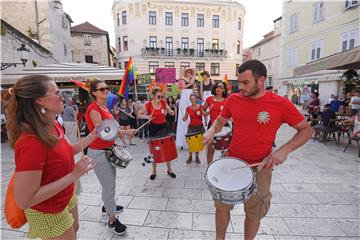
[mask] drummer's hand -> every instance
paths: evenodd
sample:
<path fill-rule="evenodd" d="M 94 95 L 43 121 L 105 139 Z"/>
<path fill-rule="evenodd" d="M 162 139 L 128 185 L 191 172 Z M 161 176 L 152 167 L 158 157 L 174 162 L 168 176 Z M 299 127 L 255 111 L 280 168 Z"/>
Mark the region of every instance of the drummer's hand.
<path fill-rule="evenodd" d="M 101 124 L 96 124 L 94 128 L 89 135 L 92 135 L 90 136 L 94 137 L 94 139 L 98 137 L 97 131 L 100 125 Z"/>
<path fill-rule="evenodd" d="M 267 168 L 271 168 L 278 165 L 282 164 L 287 158 L 288 154 L 288 152 L 280 148 L 278 149 L 272 153 L 267 157 L 268 159 L 264 167 Z"/>
<path fill-rule="evenodd" d="M 76 163 L 75 167 L 71 174 L 77 179 L 95 167 L 96 164 L 94 160 L 91 158 L 85 155 L 83 155 L 80 160 Z"/>
<path fill-rule="evenodd" d="M 213 140 L 215 133 L 215 129 L 212 127 L 210 127 L 203 136 L 203 144 L 206 145 L 210 144 Z"/>

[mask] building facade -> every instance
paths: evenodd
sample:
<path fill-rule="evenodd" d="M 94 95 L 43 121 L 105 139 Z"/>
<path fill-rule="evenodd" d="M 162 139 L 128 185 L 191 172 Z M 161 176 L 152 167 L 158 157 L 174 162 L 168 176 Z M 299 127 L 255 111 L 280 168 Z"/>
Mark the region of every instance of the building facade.
<path fill-rule="evenodd" d="M 280 85 L 279 82 L 279 70 L 280 48 L 280 42 L 282 17 L 274 20 L 274 29 L 270 32 L 264 35 L 264 37 L 262 40 L 250 47 L 251 55 L 250 53 L 250 58 L 255 59 L 262 61 L 265 65 L 267 69 L 267 73 L 266 86 L 273 86 L 273 90 L 278 90 Z"/>
<path fill-rule="evenodd" d="M 52 53 L 57 62 L 72 62 L 70 38 L 70 25 L 72 21 L 68 14 L 65 13 L 62 6 L 61 0 L 46 0 L 42 1 L 36 0 L 28 0 L 24 1 L 1 1 L 1 18 L 3 19 L 12 26 L 31 38 L 39 44 L 47 49 Z"/>
<path fill-rule="evenodd" d="M 147 1 L 143 0 L 115 0 L 112 8 L 116 40 L 116 55 L 117 65 L 123 69 L 131 55 L 134 63 L 139 73 L 154 73 L 157 67 L 176 67 L 178 79 L 184 68 L 191 68 L 209 71 L 213 79 L 221 81 L 226 73 L 230 79 L 235 79 L 236 67 L 242 62 L 243 30 L 243 24 L 245 9 L 241 4 L 231 0 L 224 1 L 216 0 L 194 0 L 190 1 L 166 0 Z"/>
<path fill-rule="evenodd" d="M 295 90 L 301 92 L 305 86 L 313 92 L 318 91 L 320 95 L 321 105 L 326 103 L 331 94 L 341 95 L 343 81 L 339 81 L 344 71 L 338 70 L 323 70 L 299 76 L 295 76 L 294 69 L 304 65 L 348 50 L 359 46 L 359 1 L 348 0 L 342 1 L 325 1 L 307 2 L 286 0 L 283 4 L 283 9 L 281 39 L 280 69 L 281 93 L 291 96 Z"/>
<path fill-rule="evenodd" d="M 94 63 L 111 66 L 111 59 L 110 52 L 109 37 L 108 32 L 98 28 L 88 22 L 86 22 L 71 28 L 71 43 L 73 62 L 81 63 L 82 62 L 90 63 Z"/>

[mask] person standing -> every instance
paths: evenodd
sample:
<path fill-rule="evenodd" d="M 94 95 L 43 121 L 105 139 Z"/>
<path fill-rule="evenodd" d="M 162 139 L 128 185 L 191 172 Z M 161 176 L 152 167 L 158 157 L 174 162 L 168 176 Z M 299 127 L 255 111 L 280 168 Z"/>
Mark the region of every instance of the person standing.
<path fill-rule="evenodd" d="M 131 129 L 131 117 L 129 116 L 132 116 L 131 113 L 132 112 L 128 105 L 128 101 L 126 99 L 122 99 L 122 101 L 120 107 L 119 125 L 121 130 L 127 130 Z M 133 145 L 131 136 L 128 136 L 129 141 L 129 145 Z M 123 142 L 124 145 L 126 145 L 126 142 L 124 138 L 121 138 Z"/>
<path fill-rule="evenodd" d="M 311 115 L 314 119 L 314 113 L 316 114 L 315 108 L 319 108 L 320 105 L 319 94 L 320 93 L 317 92 L 313 93 L 311 98 L 310 99 L 306 104 L 307 109 L 310 116 Z"/>
<path fill-rule="evenodd" d="M 78 114 L 78 110 L 72 98 L 68 98 L 66 102 L 66 106 L 64 107 L 64 111 L 62 114 L 63 124 L 63 128 L 64 126 L 66 136 L 69 138 L 70 142 L 71 143 L 75 143 L 77 140 L 77 125 L 76 127 L 77 122 L 76 118 Z"/>
<path fill-rule="evenodd" d="M 174 96 L 168 96 L 167 99 L 167 103 L 171 110 L 176 114 L 172 115 L 166 114 L 166 119 L 168 123 L 170 132 L 175 134 L 176 132 L 176 121 L 175 121 L 177 118 L 177 111 L 174 98 L 172 97 Z"/>
<path fill-rule="evenodd" d="M 80 149 L 87 146 L 96 139 L 96 131 L 92 132 L 80 142 L 71 144 L 64 136 L 64 132 L 59 124 L 54 118 L 64 110 L 63 99 L 55 82 L 49 77 L 42 75 L 28 75 L 17 81 L 13 87 L 3 91 L 1 95 L 7 115 L 7 127 L 9 139 L 9 144 L 15 153 L 14 194 L 16 204 L 24 211 L 29 228 L 28 237 L 32 239 L 50 239 L 75 239 L 79 226 L 78 209 L 77 205 L 78 201 L 74 189 L 74 183 L 84 174 L 94 168 L 95 162 L 84 154 L 76 164 L 73 157 L 82 150 Z"/>
<path fill-rule="evenodd" d="M 135 114 L 137 118 L 139 127 L 146 123 L 148 119 L 144 118 L 140 118 L 138 112 L 139 114 L 139 110 L 143 108 L 145 105 L 145 100 L 144 96 L 140 95 L 139 98 L 139 99 L 135 106 Z M 140 141 L 140 142 L 144 143 L 146 138 L 148 138 L 148 125 L 146 124 L 139 130 L 138 134 Z"/>
<path fill-rule="evenodd" d="M 210 78 L 210 75 L 208 71 L 204 71 L 199 75 L 201 75 L 203 79 L 204 80 L 200 82 L 200 90 L 201 98 L 204 102 L 209 96 L 210 98 L 211 94 L 212 88 L 215 83 L 215 81 Z"/>
<path fill-rule="evenodd" d="M 122 206 L 116 204 L 115 198 L 116 180 L 116 168 L 110 164 L 106 156 L 105 150 L 112 147 L 115 141 L 107 141 L 97 138 L 94 142 L 90 144 L 88 151 L 88 155 L 94 159 L 96 163 L 96 167 L 94 169 L 96 175 L 101 185 L 102 191 L 102 198 L 104 205 L 101 210 L 103 213 L 107 214 L 109 218 L 107 224 L 108 230 L 118 235 L 121 235 L 125 233 L 127 227 L 119 221 L 115 214 L 123 210 Z M 87 107 L 85 115 L 85 119 L 89 130 L 92 131 L 96 125 L 100 125 L 104 119 L 113 119 L 113 116 L 106 105 L 107 100 L 109 93 L 109 87 L 107 87 L 106 83 L 97 79 L 95 79 L 88 82 L 90 95 L 93 100 Z M 119 135 L 120 139 L 126 135 L 133 136 L 137 130 L 133 129 L 128 129 L 126 130 L 120 130 Z"/>
<path fill-rule="evenodd" d="M 217 82 L 213 87 L 211 93 L 213 96 L 208 97 L 205 102 L 204 106 L 204 110 L 208 116 L 209 114 L 210 116 L 210 120 L 208 125 L 208 129 L 209 129 L 220 113 L 223 109 L 227 95 L 227 86 L 225 82 Z M 208 144 L 207 153 L 207 161 L 208 165 L 212 162 L 214 154 L 215 151 L 213 147 L 213 143 L 212 142 Z"/>
<path fill-rule="evenodd" d="M 151 119 L 149 126 L 149 137 L 151 138 L 162 137 L 168 135 L 169 129 L 166 121 L 165 114 L 173 115 L 175 114 L 169 107 L 164 99 L 161 89 L 157 88 L 152 88 L 152 100 L 147 102 L 143 108 L 139 110 L 138 114 L 140 118 L 145 118 L 149 120 Z M 177 178 L 171 167 L 171 162 L 166 162 L 167 166 L 167 173 L 173 178 Z M 157 163 L 152 163 L 152 173 L 150 176 L 150 180 L 154 180 L 156 177 L 156 171 Z"/>
<path fill-rule="evenodd" d="M 250 60 L 243 63 L 237 70 L 240 93 L 230 95 L 227 99 L 223 110 L 207 132 L 203 136 L 204 144 L 208 144 L 213 141 L 214 134 L 220 131 L 226 122 L 232 117 L 234 125 L 232 138 L 228 153 L 229 157 L 235 157 L 243 160 L 250 164 L 259 163 L 266 160 L 266 164 L 261 170 L 255 167 L 256 176 L 257 190 L 244 205 L 245 214 L 244 231 L 244 239 L 254 239 L 258 231 L 261 219 L 266 215 L 270 207 L 271 194 L 270 189 L 273 166 L 279 165 L 285 161 L 290 153 L 304 144 L 311 138 L 313 131 L 302 115 L 290 101 L 276 94 L 266 91 L 264 85 L 267 74 L 266 68 L 264 64 L 257 60 Z M 225 234 L 230 218 L 230 211 L 235 206 L 222 203 L 218 200 L 214 200 L 214 204 L 216 209 L 216 239 L 225 239 Z M 289 141 L 273 152 L 272 151 L 272 144 L 275 140 L 276 132 L 283 123 L 286 123 L 293 127 L 297 132 Z"/>
<path fill-rule="evenodd" d="M 356 90 L 354 93 L 353 97 L 351 97 L 351 100 L 349 106 L 350 104 L 351 108 L 350 116 L 354 116 L 356 115 L 358 110 L 360 107 L 360 90 Z"/>

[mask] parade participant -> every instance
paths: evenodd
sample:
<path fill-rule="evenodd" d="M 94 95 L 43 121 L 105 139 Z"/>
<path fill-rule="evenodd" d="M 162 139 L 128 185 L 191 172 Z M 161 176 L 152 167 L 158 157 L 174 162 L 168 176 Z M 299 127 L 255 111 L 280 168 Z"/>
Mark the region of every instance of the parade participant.
<path fill-rule="evenodd" d="M 149 125 L 149 136 L 150 138 L 168 135 L 169 131 L 165 116 L 166 113 L 173 116 L 175 113 L 170 109 L 165 100 L 163 94 L 160 89 L 156 87 L 152 89 L 152 100 L 148 101 L 143 108 L 139 110 L 138 114 L 139 118 L 143 118 L 152 119 Z M 171 167 L 171 161 L 166 162 L 167 166 L 167 173 L 173 178 L 177 178 Z M 153 162 L 152 167 L 152 174 L 150 175 L 150 179 L 153 180 L 156 178 L 156 170 L 157 164 Z"/>
<path fill-rule="evenodd" d="M 168 96 L 167 99 L 167 103 L 170 108 L 175 114 L 176 115 L 166 115 L 166 119 L 168 123 L 170 132 L 175 134 L 176 132 L 176 121 L 175 121 L 177 117 L 177 111 L 174 98 L 172 97 L 174 96 Z"/>
<path fill-rule="evenodd" d="M 200 92 L 202 100 L 204 101 L 209 97 L 211 96 L 211 92 L 214 84 L 215 84 L 215 81 L 210 78 L 210 75 L 208 71 L 202 71 L 200 75 L 202 76 L 203 80 L 200 84 Z"/>
<path fill-rule="evenodd" d="M 87 172 L 93 168 L 95 164 L 91 158 L 84 156 L 75 164 L 74 155 L 80 152 L 82 147 L 89 145 L 96 137 L 96 131 L 92 132 L 79 143 L 70 144 L 64 136 L 64 132 L 55 118 L 64 110 L 63 103 L 64 99 L 61 95 L 57 86 L 51 78 L 41 75 L 28 75 L 17 81 L 13 87 L 2 92 L 2 97 L 7 115 L 7 128 L 9 139 L 9 145 L 14 148 L 15 154 L 14 194 L 16 203 L 24 211 L 29 227 L 28 237 L 32 239 L 38 238 L 45 239 L 53 238 L 62 239 L 75 239 L 79 226 L 77 198 L 74 192 L 74 182 Z"/>
<path fill-rule="evenodd" d="M 191 104 L 190 101 L 189 97 L 192 92 L 193 94 L 193 89 L 195 82 L 195 77 L 196 77 L 195 73 L 193 69 L 185 69 L 183 74 L 183 78 L 179 78 L 179 86 L 181 93 L 179 103 L 179 108 L 178 106 L 179 111 L 177 123 L 176 145 L 177 146 L 182 148 L 182 147 L 186 146 L 185 138 L 185 134 L 186 134 L 189 121 L 184 122 L 182 119 L 184 116 L 187 107 Z"/>
<path fill-rule="evenodd" d="M 208 97 L 205 102 L 204 106 L 204 110 L 206 114 L 206 115 L 210 115 L 210 120 L 208 125 L 208 129 L 210 128 L 212 124 L 216 119 L 222 110 L 225 103 L 225 99 L 227 96 L 227 86 L 225 82 L 216 82 L 211 91 L 212 96 Z M 207 163 L 209 164 L 212 162 L 214 153 L 213 143 L 212 142 L 208 144 L 207 153 Z"/>
<path fill-rule="evenodd" d="M 184 116 L 182 120 L 185 121 L 190 117 L 190 122 L 188 128 L 187 135 L 198 133 L 203 133 L 204 129 L 202 121 L 203 115 L 203 106 L 197 103 L 197 96 L 194 94 L 190 94 L 190 99 L 191 105 L 186 108 L 186 111 Z M 186 162 L 188 164 L 192 162 L 192 151 L 191 153 L 189 149 L 189 156 Z M 196 163 L 199 164 L 200 162 L 199 156 L 199 152 L 195 152 L 196 158 Z"/>
<path fill-rule="evenodd" d="M 94 169 L 96 175 L 102 187 L 102 198 L 104 205 L 102 208 L 102 212 L 107 214 L 109 218 L 107 225 L 108 229 L 116 234 L 120 235 L 126 233 L 126 226 L 120 223 L 115 214 L 116 213 L 123 210 L 123 207 L 116 205 L 115 199 L 116 177 L 116 168 L 112 166 L 106 157 L 104 149 L 110 148 L 114 145 L 114 141 L 106 141 L 98 138 L 88 147 L 88 155 L 94 159 L 96 163 L 96 167 Z M 104 119 L 113 119 L 111 112 L 107 109 L 106 103 L 109 92 L 109 88 L 107 87 L 106 83 L 98 79 L 94 79 L 89 82 L 90 95 L 93 100 L 88 106 L 85 115 L 85 119 L 90 132 L 96 125 L 100 125 Z M 135 129 L 129 129 L 127 130 L 120 130 L 119 137 L 129 136 L 133 136 L 136 131 Z"/>
<path fill-rule="evenodd" d="M 241 159 L 249 164 L 259 163 L 263 161 L 267 161 L 265 166 L 260 170 L 255 167 L 257 190 L 244 205 L 245 214 L 244 233 L 244 239 L 254 239 L 260 226 L 260 221 L 267 213 L 270 207 L 271 194 L 270 190 L 272 170 L 272 166 L 282 164 L 287 158 L 289 153 L 303 145 L 307 140 L 311 138 L 313 131 L 302 115 L 289 100 L 274 93 L 266 92 L 264 85 L 267 74 L 266 68 L 264 64 L 257 60 L 250 60 L 243 63 L 238 69 L 238 80 L 240 93 L 229 96 L 221 113 L 203 137 L 204 144 L 209 144 L 213 139 L 215 133 L 219 131 L 231 117 L 234 124 L 233 134 L 228 154 L 231 157 L 235 157 Z M 214 202 L 216 210 L 216 239 L 224 239 L 226 231 L 230 218 L 230 211 L 235 207 L 216 200 Z M 297 132 L 289 141 L 273 152 L 271 152 L 276 133 L 282 123 L 286 123 L 294 128 Z"/>
<path fill-rule="evenodd" d="M 131 129 L 131 116 L 130 118 L 132 112 L 128 104 L 128 100 L 124 99 L 122 99 L 120 107 L 119 125 L 121 130 L 127 130 Z M 131 136 L 128 136 L 129 141 L 129 145 L 133 145 Z M 122 138 L 124 145 L 126 144 L 125 139 Z"/>
<path fill-rule="evenodd" d="M 66 135 L 70 141 L 70 143 L 75 143 L 77 140 L 77 121 L 77 117 L 79 112 L 77 106 L 73 103 L 75 103 L 73 99 L 69 97 L 66 101 L 67 104 L 65 105 L 64 110 L 61 116 L 63 120 L 63 126 L 65 130 Z"/>

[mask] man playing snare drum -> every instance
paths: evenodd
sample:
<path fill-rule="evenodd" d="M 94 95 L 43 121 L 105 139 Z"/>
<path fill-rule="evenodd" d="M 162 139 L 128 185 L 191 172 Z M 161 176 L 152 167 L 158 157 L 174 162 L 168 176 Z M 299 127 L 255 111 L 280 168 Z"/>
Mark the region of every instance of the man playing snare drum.
<path fill-rule="evenodd" d="M 232 139 L 229 149 L 228 156 L 235 157 L 244 160 L 249 164 L 260 163 L 266 158 L 266 164 L 262 170 L 254 169 L 257 174 L 256 176 L 257 190 L 244 205 L 246 216 L 244 226 L 244 233 L 245 239 L 254 239 L 260 226 L 260 221 L 267 213 L 270 207 L 271 194 L 270 190 L 272 171 L 272 167 L 283 163 L 287 158 L 288 154 L 306 143 L 308 139 L 312 136 L 313 131 L 293 104 L 285 98 L 270 92 L 266 92 L 264 84 L 267 74 L 267 70 L 263 63 L 257 60 L 250 60 L 243 63 L 238 69 L 239 94 L 233 94 L 228 98 L 222 111 L 211 127 L 205 134 L 203 138 L 204 145 L 212 142 L 215 133 L 219 132 L 227 121 L 232 117 L 234 128 Z M 225 239 L 225 235 L 230 217 L 230 211 L 235 206 L 225 204 L 215 199 L 214 203 L 216 210 L 216 239 Z M 284 122 L 296 129 L 297 133 L 285 144 L 280 147 L 276 151 L 272 152 L 272 144 L 275 139 L 277 130 Z"/>

